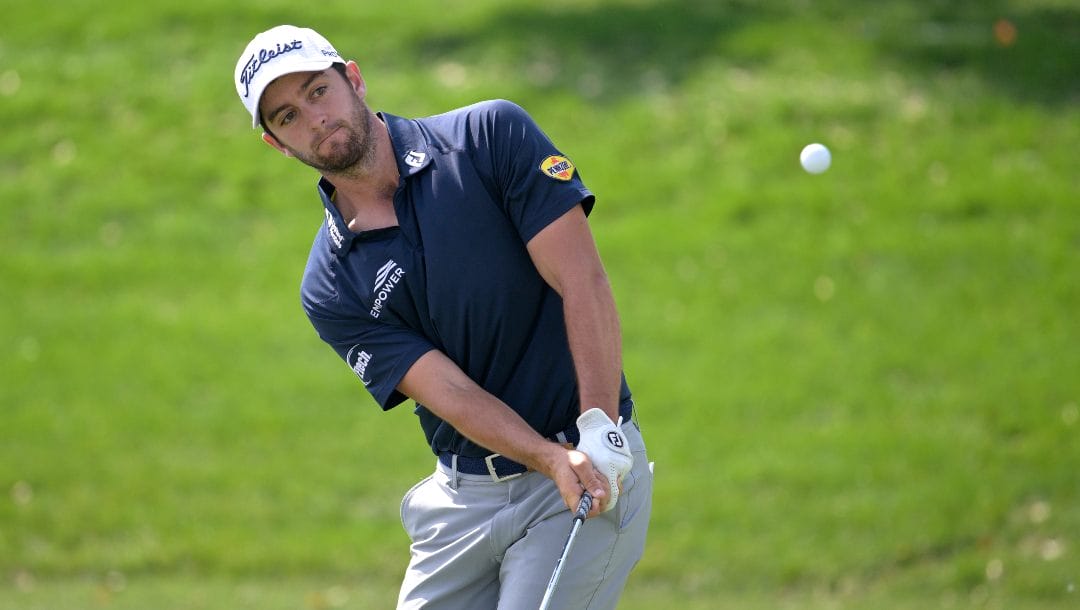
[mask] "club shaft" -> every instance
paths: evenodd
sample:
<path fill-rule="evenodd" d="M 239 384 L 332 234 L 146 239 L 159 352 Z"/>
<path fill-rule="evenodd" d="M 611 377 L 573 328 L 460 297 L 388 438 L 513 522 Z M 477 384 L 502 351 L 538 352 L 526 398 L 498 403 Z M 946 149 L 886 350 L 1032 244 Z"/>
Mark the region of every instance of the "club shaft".
<path fill-rule="evenodd" d="M 561 574 L 564 563 L 568 555 L 579 530 L 591 508 L 592 502 L 592 496 L 586 491 L 582 497 L 574 517 L 572 528 L 565 544 L 561 555 L 557 561 L 554 571 L 548 584 L 540 606 L 540 610 L 548 610 L 552 598 Z"/>
<path fill-rule="evenodd" d="M 572 529 L 563 550 L 562 554 L 558 560 L 546 590 L 540 606 L 540 610 L 548 610 L 550 602 L 558 582 L 560 578 L 564 562 L 568 555 L 574 540 L 580 528 L 582 521 L 575 519 Z"/>

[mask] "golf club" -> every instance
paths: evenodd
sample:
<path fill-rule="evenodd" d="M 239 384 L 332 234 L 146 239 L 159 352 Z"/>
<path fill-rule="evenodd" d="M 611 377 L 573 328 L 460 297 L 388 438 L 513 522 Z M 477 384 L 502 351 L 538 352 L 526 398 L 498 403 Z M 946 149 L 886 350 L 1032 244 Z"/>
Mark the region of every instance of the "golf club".
<path fill-rule="evenodd" d="M 539 610 L 548 610 L 550 602 L 561 574 L 563 564 L 568 555 L 575 538 L 582 524 L 586 518 L 592 506 L 592 497 L 588 491 L 584 491 L 580 500 L 575 514 L 572 528 L 563 549 L 562 553 L 557 562 L 541 603 Z"/>

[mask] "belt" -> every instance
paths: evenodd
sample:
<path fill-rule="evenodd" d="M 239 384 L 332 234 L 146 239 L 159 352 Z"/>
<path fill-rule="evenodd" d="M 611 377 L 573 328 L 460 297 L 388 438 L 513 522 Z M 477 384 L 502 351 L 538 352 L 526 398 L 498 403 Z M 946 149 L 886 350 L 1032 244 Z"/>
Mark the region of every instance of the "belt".
<path fill-rule="evenodd" d="M 528 471 L 528 467 L 512 460 L 498 453 L 494 453 L 484 457 L 472 457 L 459 455 L 445 451 L 439 454 L 438 459 L 441 464 L 460 473 L 476 475 L 490 475 L 494 482 L 501 482 L 521 476 Z M 562 444 L 570 444 L 576 447 L 580 439 L 580 435 L 575 422 L 569 428 L 548 438 Z M 629 401 L 620 405 L 619 414 L 624 423 L 631 420 L 633 412 L 633 401 Z"/>

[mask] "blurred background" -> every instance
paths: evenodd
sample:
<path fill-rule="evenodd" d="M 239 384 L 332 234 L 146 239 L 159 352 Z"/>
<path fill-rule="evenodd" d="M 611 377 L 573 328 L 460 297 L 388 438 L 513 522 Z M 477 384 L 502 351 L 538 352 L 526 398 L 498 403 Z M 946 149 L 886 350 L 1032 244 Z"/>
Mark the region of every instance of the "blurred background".
<path fill-rule="evenodd" d="M 1062 608 L 1080 605 L 1080 59 L 1080 7 L 1071 0 L 900 1 L 604 0 L 534 3 L 493 0 L 111 2 L 14 0 L 0 34 L 0 609 L 303 609 L 392 608 L 409 550 L 398 519 L 398 500 L 434 463 L 408 405 L 382 414 L 352 374 L 316 337 L 299 308 L 298 281 L 321 217 L 313 172 L 259 142 L 230 80 L 237 57 L 253 34 L 283 22 L 315 27 L 361 67 L 373 109 L 420 117 L 496 96 L 524 105 L 575 163 L 599 200 L 591 221 L 621 308 L 627 372 L 656 468 L 654 515 L 647 549 L 619 608 Z M 799 150 L 812 141 L 831 147 L 834 165 L 816 177 L 799 168 Z"/>

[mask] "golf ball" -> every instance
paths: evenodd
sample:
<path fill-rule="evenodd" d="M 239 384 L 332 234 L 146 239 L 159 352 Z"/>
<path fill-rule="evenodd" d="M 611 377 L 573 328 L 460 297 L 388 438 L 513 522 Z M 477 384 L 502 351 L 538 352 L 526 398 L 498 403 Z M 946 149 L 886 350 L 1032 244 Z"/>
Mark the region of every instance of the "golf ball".
<path fill-rule="evenodd" d="M 831 155 L 829 150 L 823 145 L 819 143 L 812 143 L 804 147 L 801 152 L 800 159 L 801 164 L 806 171 L 812 174 L 818 174 L 822 173 L 828 169 L 831 163 Z"/>

